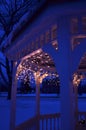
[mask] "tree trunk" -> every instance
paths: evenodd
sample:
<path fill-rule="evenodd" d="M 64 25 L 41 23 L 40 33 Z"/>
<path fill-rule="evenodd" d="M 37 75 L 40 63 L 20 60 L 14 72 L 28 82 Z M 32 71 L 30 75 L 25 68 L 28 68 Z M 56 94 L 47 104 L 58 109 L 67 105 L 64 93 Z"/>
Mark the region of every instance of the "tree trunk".
<path fill-rule="evenodd" d="M 8 94 L 7 99 L 10 100 L 11 100 L 11 96 L 12 84 L 12 77 L 13 65 L 13 61 L 11 61 L 11 66 L 9 65 L 9 61 L 10 60 L 6 59 L 7 71 L 9 81 L 8 90 Z"/>

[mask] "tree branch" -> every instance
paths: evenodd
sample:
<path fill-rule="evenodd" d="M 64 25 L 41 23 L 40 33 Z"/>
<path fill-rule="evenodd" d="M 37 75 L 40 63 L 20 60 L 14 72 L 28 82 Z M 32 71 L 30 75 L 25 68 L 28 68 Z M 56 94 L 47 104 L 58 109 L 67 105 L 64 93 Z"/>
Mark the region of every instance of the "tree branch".
<path fill-rule="evenodd" d="M 6 64 L 5 66 L 0 60 L 0 66 L 4 66 L 2 67 L 7 68 Z"/>

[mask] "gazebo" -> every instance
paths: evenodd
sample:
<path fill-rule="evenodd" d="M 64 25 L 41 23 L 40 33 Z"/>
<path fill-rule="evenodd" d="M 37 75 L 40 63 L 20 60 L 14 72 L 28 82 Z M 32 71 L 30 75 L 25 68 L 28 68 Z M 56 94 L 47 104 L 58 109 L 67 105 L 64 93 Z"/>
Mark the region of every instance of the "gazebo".
<path fill-rule="evenodd" d="M 34 12 L 30 18 L 28 11 L 20 21 L 17 26 L 11 33 L 8 37 L 6 42 L 4 46 L 4 53 L 8 58 L 9 59 L 14 61 L 13 72 L 12 94 L 10 124 L 10 130 L 43 130 L 43 120 L 47 121 L 49 117 L 51 120 L 50 126 L 52 123 L 52 118 L 57 119 L 55 118 L 61 119 L 59 128 L 55 126 L 56 123 L 56 119 L 54 122 L 53 130 L 60 130 L 58 129 L 65 130 L 85 130 L 86 128 L 86 124 L 84 127 L 78 123 L 79 119 L 78 117 L 83 114 L 84 114 L 86 121 L 86 113 L 79 113 L 77 107 L 77 96 L 74 90 L 73 89 L 73 85 L 72 83 L 73 79 L 73 75 L 75 72 L 86 71 L 86 67 L 84 70 L 83 67 L 82 58 L 84 57 L 85 66 L 86 64 L 86 31 L 86 2 L 74 2 L 62 4 L 58 4 L 55 2 L 48 2 L 44 1 L 40 8 Z M 16 91 L 17 87 L 16 84 L 16 73 L 18 65 L 21 63 L 24 58 L 25 57 L 35 51 L 39 50 L 40 49 L 41 49 L 52 57 L 58 73 L 60 78 L 61 86 L 61 114 L 57 113 L 56 115 L 48 115 L 44 117 L 44 116 L 40 115 L 40 105 L 39 84 L 40 75 L 37 71 L 36 76 L 36 84 L 37 82 L 36 91 L 36 114 L 34 118 L 25 122 L 18 126 L 15 126 L 16 104 Z M 40 128 L 40 120 L 42 120 L 42 128 Z M 76 100 L 75 101 L 74 95 L 76 96 Z M 46 130 L 47 130 L 48 126 L 46 126 Z M 49 129 L 52 130 L 52 128 Z"/>

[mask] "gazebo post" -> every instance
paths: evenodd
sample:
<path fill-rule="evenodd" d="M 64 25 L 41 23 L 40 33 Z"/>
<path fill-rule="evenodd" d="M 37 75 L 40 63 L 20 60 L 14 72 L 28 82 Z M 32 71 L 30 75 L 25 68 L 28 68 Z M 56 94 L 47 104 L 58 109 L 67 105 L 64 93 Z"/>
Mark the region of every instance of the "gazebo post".
<path fill-rule="evenodd" d="M 61 25 L 62 28 L 59 27 L 59 29 L 60 29 L 58 33 L 59 35 L 59 42 L 58 51 L 54 50 L 53 47 L 49 47 L 48 45 L 47 49 L 45 48 L 44 47 L 44 51 L 48 52 L 53 57 L 57 72 L 58 72 L 60 80 L 60 84 L 61 88 L 60 86 L 61 94 L 60 92 L 61 98 L 61 130 L 74 130 L 75 124 L 75 118 L 74 120 L 75 115 L 74 115 L 75 110 L 73 106 L 73 88 L 72 81 L 71 64 L 71 52 L 69 39 L 70 39 L 69 35 L 67 35 L 67 33 L 63 35 L 64 31 L 64 26 L 66 27 L 64 22 L 67 22 L 63 20 L 62 19 L 63 24 Z M 63 28 L 62 26 L 63 25 Z M 66 29 L 68 28 L 65 29 L 67 31 Z"/>
<path fill-rule="evenodd" d="M 78 121 L 78 86 L 74 86 L 74 94 L 75 106 L 75 118 L 77 124 Z"/>
<path fill-rule="evenodd" d="M 59 72 L 61 84 L 61 130 L 74 130 L 75 124 L 74 113 L 75 111 L 73 107 L 73 87 L 71 81 L 72 83 L 72 57 L 71 59 L 72 55 L 71 43 L 70 26 L 70 19 L 63 16 L 59 22 L 58 36 L 57 40 L 58 38 L 59 48 L 59 52 L 58 52 L 60 57 L 59 66 L 58 64 L 56 65 L 60 67 L 58 68 L 57 68 Z"/>
<path fill-rule="evenodd" d="M 39 130 L 40 130 L 40 123 L 39 125 L 40 121 L 40 75 L 38 71 L 35 78 L 36 82 L 36 110 L 37 122 L 36 129 Z"/>
<path fill-rule="evenodd" d="M 61 19 L 59 19 L 58 26 L 58 34 L 57 38 L 58 44 L 58 48 L 57 52 L 52 49 L 51 50 L 48 46 L 48 49 L 44 49 L 44 50 L 49 52 L 53 58 L 55 63 L 56 68 L 59 75 L 60 80 L 61 100 L 61 130 L 74 130 L 75 124 L 75 117 L 74 113 L 75 115 L 75 110 L 73 106 L 73 94 L 72 77 L 72 54 L 71 43 L 70 26 L 70 19 L 68 18 L 63 17 L 65 16 L 61 16 Z"/>
<path fill-rule="evenodd" d="M 15 62 L 13 62 L 13 68 L 12 81 L 12 85 L 11 98 L 11 104 L 10 108 L 11 106 L 10 110 L 11 108 L 10 113 L 10 130 L 15 130 L 16 114 L 16 96 L 17 86 L 16 82 L 17 83 L 16 77 L 17 63 Z"/>

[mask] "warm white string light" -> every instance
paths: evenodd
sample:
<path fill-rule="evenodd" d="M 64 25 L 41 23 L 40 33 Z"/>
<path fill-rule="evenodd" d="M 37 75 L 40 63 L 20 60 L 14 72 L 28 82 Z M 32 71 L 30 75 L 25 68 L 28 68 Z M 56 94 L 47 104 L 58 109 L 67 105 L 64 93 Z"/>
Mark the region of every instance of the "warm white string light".
<path fill-rule="evenodd" d="M 73 76 L 73 85 L 78 87 L 80 83 L 80 82 L 84 77 L 84 75 L 80 75 L 75 73 Z"/>
<path fill-rule="evenodd" d="M 42 82 L 42 81 L 45 77 L 49 76 L 53 76 L 53 75 L 57 76 L 55 69 L 55 67 L 53 61 L 50 56 L 46 53 L 45 53 L 40 49 L 34 52 L 30 55 L 25 58 L 24 57 L 21 63 L 18 67 L 16 77 L 17 75 L 17 79 L 21 78 L 19 79 L 21 79 L 25 78 L 26 80 L 25 74 L 26 75 L 28 75 L 31 80 L 31 75 L 33 78 L 37 78 L 38 77 L 41 84 Z M 55 73 L 51 74 L 51 69 L 53 66 L 54 70 Z"/>

